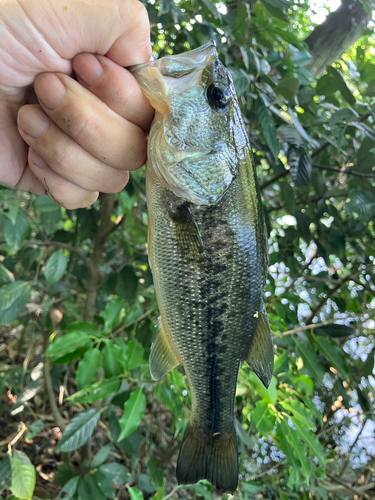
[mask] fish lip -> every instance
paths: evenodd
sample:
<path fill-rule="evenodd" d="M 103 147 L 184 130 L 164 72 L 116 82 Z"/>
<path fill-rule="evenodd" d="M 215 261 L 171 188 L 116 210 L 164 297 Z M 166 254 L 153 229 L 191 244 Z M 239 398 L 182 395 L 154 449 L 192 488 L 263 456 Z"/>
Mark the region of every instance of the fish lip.
<path fill-rule="evenodd" d="M 184 60 L 190 59 L 192 55 L 194 60 L 196 56 L 203 53 L 208 52 L 208 49 L 213 49 L 217 50 L 217 45 L 215 40 L 211 39 L 210 41 L 203 45 L 197 48 L 191 50 L 186 53 L 178 54 L 174 54 L 170 56 L 164 56 L 170 58 L 177 60 L 180 58 Z M 156 65 L 160 59 L 152 60 L 147 62 L 127 67 L 126 69 L 132 73 L 135 73 L 140 70 L 147 67 L 152 67 Z"/>

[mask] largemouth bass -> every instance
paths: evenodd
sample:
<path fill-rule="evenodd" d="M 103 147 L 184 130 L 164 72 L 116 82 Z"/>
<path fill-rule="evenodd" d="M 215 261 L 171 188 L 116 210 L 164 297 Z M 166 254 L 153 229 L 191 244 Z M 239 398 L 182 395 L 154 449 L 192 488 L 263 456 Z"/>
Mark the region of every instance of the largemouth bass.
<path fill-rule="evenodd" d="M 192 401 L 191 417 L 184 435 L 178 459 L 176 473 L 179 484 L 190 484 L 206 478 L 220 491 L 234 492 L 238 484 L 238 449 L 234 415 L 234 407 L 237 379 L 241 361 L 245 360 L 267 387 L 272 377 L 274 355 L 270 328 L 263 301 L 267 266 L 267 241 L 260 196 L 248 138 L 243 123 L 230 73 L 220 61 L 214 43 L 210 43 L 180 55 L 168 56 L 132 69 L 134 75 L 156 112 L 149 136 L 146 178 L 149 225 L 149 258 L 161 315 L 159 331 L 151 349 L 150 366 L 152 378 L 159 380 L 180 363 L 185 371 L 190 386 Z"/>

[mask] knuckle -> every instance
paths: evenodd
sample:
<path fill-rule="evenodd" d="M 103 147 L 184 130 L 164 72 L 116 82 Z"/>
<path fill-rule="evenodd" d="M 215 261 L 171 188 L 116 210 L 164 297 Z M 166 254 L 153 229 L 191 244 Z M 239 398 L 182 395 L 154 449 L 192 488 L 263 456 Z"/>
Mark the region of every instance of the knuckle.
<path fill-rule="evenodd" d="M 65 142 L 58 144 L 60 145 L 52 150 L 51 155 L 51 163 L 55 165 L 62 166 L 63 166 L 70 163 L 70 159 L 72 155 L 72 149 L 70 143 L 69 145 L 69 141 L 65 141 Z"/>

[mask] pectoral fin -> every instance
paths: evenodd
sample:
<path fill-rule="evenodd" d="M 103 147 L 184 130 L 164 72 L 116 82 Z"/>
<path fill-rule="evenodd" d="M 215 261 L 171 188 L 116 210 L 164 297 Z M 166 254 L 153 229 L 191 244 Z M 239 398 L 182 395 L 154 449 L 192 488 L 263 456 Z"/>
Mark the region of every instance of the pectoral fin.
<path fill-rule="evenodd" d="M 272 340 L 272 336 L 266 311 L 263 305 L 261 310 L 258 313 L 258 319 L 257 328 L 251 345 L 249 350 L 244 357 L 244 360 L 255 373 L 267 388 L 270 384 L 273 372 L 274 362 L 274 350 Z"/>
<path fill-rule="evenodd" d="M 197 224 L 192 214 L 188 202 L 184 202 L 172 211 L 169 212 L 169 216 L 176 229 L 175 234 L 177 250 L 182 261 L 191 267 L 198 268 L 203 265 L 205 258 L 205 253 L 202 238 Z"/>
<path fill-rule="evenodd" d="M 153 343 L 151 348 L 150 359 L 150 369 L 151 375 L 154 380 L 159 380 L 167 374 L 171 370 L 177 367 L 180 363 L 173 352 L 162 321 L 161 320 L 159 330 Z"/>

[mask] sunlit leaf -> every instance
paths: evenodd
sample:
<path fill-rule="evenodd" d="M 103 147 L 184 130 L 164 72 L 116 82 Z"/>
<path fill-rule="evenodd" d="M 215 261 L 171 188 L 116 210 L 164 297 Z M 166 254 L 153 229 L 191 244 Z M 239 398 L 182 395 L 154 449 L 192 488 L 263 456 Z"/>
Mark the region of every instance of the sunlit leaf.
<path fill-rule="evenodd" d="M 59 443 L 58 448 L 59 451 L 66 452 L 73 451 L 83 446 L 92 435 L 98 423 L 100 416 L 100 411 L 96 409 L 92 408 L 78 414 L 71 420 L 67 426 Z"/>
<path fill-rule="evenodd" d="M 146 406 L 146 398 L 141 388 L 137 390 L 132 392 L 129 399 L 124 406 L 124 414 L 121 418 L 119 422 L 121 427 L 121 433 L 118 439 L 120 441 L 130 435 L 140 425 Z"/>
<path fill-rule="evenodd" d="M 36 472 L 34 467 L 27 455 L 20 451 L 12 451 L 11 464 L 12 478 L 11 491 L 17 498 L 22 499 L 31 500 L 34 491 L 36 480 Z"/>

